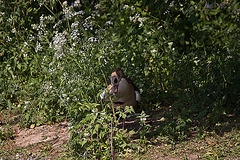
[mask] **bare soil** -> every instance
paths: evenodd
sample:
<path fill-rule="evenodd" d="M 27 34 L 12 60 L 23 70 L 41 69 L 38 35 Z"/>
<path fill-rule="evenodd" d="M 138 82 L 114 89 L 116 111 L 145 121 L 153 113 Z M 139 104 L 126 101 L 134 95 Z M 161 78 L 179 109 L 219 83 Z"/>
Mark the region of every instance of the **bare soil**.
<path fill-rule="evenodd" d="M 17 146 L 24 147 L 38 143 L 51 141 L 55 141 L 54 145 L 51 147 L 57 148 L 63 144 L 65 142 L 67 142 L 70 136 L 70 134 L 68 131 L 68 126 L 66 121 L 53 125 L 45 125 L 37 127 L 36 127 L 33 129 L 29 129 L 19 130 L 16 137 L 15 142 Z"/>
<path fill-rule="evenodd" d="M 62 122 L 50 125 L 44 125 L 40 126 L 30 129 L 28 128 L 21 130 L 17 127 L 17 125 L 12 126 L 14 129 L 14 137 L 16 137 L 12 140 L 7 140 L 0 143 L 0 160 L 9 159 L 54 159 L 63 158 L 68 152 L 68 141 L 70 137 L 70 134 L 67 123 L 69 123 L 65 121 L 63 122 Z"/>
<path fill-rule="evenodd" d="M 145 151 L 138 153 L 126 153 L 123 155 L 118 157 L 118 159 L 150 159 L 154 160 L 161 159 L 175 160 L 182 159 L 211 159 L 209 160 L 218 159 L 240 159 L 240 131 L 237 126 L 236 128 L 231 130 L 220 135 L 209 133 L 203 134 L 202 137 L 192 136 L 185 140 L 178 143 L 171 144 L 167 138 L 159 136 L 149 137 L 150 142 Z M 44 125 L 32 128 L 20 130 L 17 123 L 13 123 L 9 122 L 10 126 L 14 131 L 14 137 L 0 142 L 0 160 L 11 159 L 29 160 L 42 159 L 67 159 L 71 158 L 71 151 L 68 146 L 69 142 L 70 134 L 67 121 L 66 121 L 48 125 Z M 164 119 L 156 114 L 147 119 L 147 123 L 150 123 L 152 127 L 156 129 L 161 126 L 161 120 Z M 126 121 L 125 128 L 130 130 L 139 128 L 139 124 L 136 119 L 129 117 Z M 5 119 L 0 113 L 0 127 L 5 125 L 4 121 L 10 117 L 5 116 Z M 122 122 L 117 127 L 122 128 Z"/>

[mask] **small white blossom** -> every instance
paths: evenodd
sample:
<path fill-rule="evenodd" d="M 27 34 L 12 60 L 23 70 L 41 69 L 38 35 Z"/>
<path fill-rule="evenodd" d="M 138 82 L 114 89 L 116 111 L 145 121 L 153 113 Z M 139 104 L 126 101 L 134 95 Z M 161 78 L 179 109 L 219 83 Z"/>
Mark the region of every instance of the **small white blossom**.
<path fill-rule="evenodd" d="M 89 30 L 87 29 L 93 30 L 93 24 L 91 20 L 92 18 L 92 16 L 88 16 L 85 20 L 83 24 L 84 30 Z"/>
<path fill-rule="evenodd" d="M 66 43 L 66 41 L 67 41 L 65 37 L 65 33 L 63 32 L 64 33 L 59 33 L 57 32 L 53 38 L 53 45 L 55 50 L 57 51 L 56 54 L 58 54 L 62 53 L 63 49 L 63 47 Z M 57 57 L 60 58 L 61 58 L 59 54 Z"/>
<path fill-rule="evenodd" d="M 13 21 L 13 17 L 11 13 L 10 18 L 7 19 L 7 23 L 8 22 L 12 23 Z"/>
<path fill-rule="evenodd" d="M 29 101 L 26 101 L 24 102 L 26 106 L 27 105 L 31 102 Z"/>
<path fill-rule="evenodd" d="M 98 39 L 94 37 L 90 37 L 88 40 L 88 41 L 93 42 L 98 42 Z"/>
<path fill-rule="evenodd" d="M 128 5 L 124 5 L 123 8 L 124 9 L 128 9 L 130 7 Z"/>
<path fill-rule="evenodd" d="M 16 32 L 16 28 L 13 28 L 11 32 L 14 33 Z"/>
<path fill-rule="evenodd" d="M 42 51 L 42 47 L 40 43 L 37 41 L 35 49 L 36 54 L 38 51 Z"/>
<path fill-rule="evenodd" d="M 63 7 L 66 7 L 68 2 L 66 1 L 63 2 Z"/>
<path fill-rule="evenodd" d="M 137 21 L 140 22 L 139 27 L 142 27 L 143 26 L 143 22 L 147 19 L 144 17 L 140 17 L 140 14 L 134 14 L 136 15 L 132 17 L 130 16 L 129 18 L 131 22 L 136 23 Z"/>
<path fill-rule="evenodd" d="M 29 39 L 30 41 L 34 40 L 35 37 L 31 34 L 30 33 Z"/>
<path fill-rule="evenodd" d="M 75 12 L 74 11 L 73 16 L 80 15 L 84 15 L 86 13 L 83 11 L 77 11 L 79 12 Z"/>
<path fill-rule="evenodd" d="M 71 24 L 71 28 L 75 28 L 79 26 L 79 23 L 80 22 L 76 21 Z"/>
<path fill-rule="evenodd" d="M 113 25 L 113 22 L 110 20 L 111 21 L 107 21 L 106 24 L 107 25 Z"/>
<path fill-rule="evenodd" d="M 8 42 L 12 41 L 12 38 L 8 36 L 7 37 L 6 42 Z"/>
<path fill-rule="evenodd" d="M 197 64 L 199 64 L 197 63 L 201 60 L 194 60 L 194 63 Z"/>
<path fill-rule="evenodd" d="M 94 7 L 96 8 L 94 9 L 99 9 L 101 7 L 100 4 L 96 4 Z"/>
<path fill-rule="evenodd" d="M 79 34 L 78 29 L 74 29 L 76 30 L 72 30 L 71 34 L 71 38 L 74 40 L 75 40 L 79 39 L 80 33 Z"/>
<path fill-rule="evenodd" d="M 80 0 L 76 0 L 74 3 L 74 7 L 81 7 Z"/>
<path fill-rule="evenodd" d="M 194 62 L 195 64 L 199 64 L 197 63 L 200 62 L 200 60 L 198 60 L 198 57 L 193 58 L 195 59 Z"/>
<path fill-rule="evenodd" d="M 89 135 L 89 133 L 84 133 L 84 137 L 88 137 Z"/>
<path fill-rule="evenodd" d="M 0 12 L 0 16 L 4 16 L 5 14 L 5 12 Z M 0 4 L 1 4 L 1 3 L 0 2 Z"/>
<path fill-rule="evenodd" d="M 58 21 L 53 27 L 53 29 L 54 29 L 61 24 L 62 24 L 62 20 Z"/>
<path fill-rule="evenodd" d="M 69 126 L 68 128 L 69 130 L 73 128 L 75 126 Z"/>
<path fill-rule="evenodd" d="M 26 42 L 24 42 L 24 47 L 27 47 L 28 45 L 28 43 Z"/>
<path fill-rule="evenodd" d="M 68 19 L 72 17 L 73 16 L 73 12 L 69 9 L 71 8 L 67 8 L 63 9 L 63 11 L 66 19 L 67 18 Z"/>
<path fill-rule="evenodd" d="M 158 52 L 156 51 L 158 50 L 154 49 L 149 51 L 152 53 Z"/>

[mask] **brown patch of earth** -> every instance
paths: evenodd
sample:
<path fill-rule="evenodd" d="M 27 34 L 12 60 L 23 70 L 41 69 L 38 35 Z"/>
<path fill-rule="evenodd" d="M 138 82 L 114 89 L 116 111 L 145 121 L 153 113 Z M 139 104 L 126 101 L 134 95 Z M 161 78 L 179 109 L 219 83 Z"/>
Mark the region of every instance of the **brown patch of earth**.
<path fill-rule="evenodd" d="M 65 122 L 60 122 L 55 124 L 49 125 L 44 125 L 36 127 L 32 129 L 27 129 L 19 130 L 18 125 L 12 126 L 14 133 L 14 140 L 8 140 L 0 142 L 0 160 L 11 159 L 22 159 L 20 160 L 27 159 L 56 159 L 65 157 L 69 153 L 68 146 L 69 142 L 70 134 L 68 127 L 68 121 L 63 121 Z"/>
<path fill-rule="evenodd" d="M 15 137 L 15 142 L 17 146 L 25 147 L 31 145 L 38 143 L 50 141 L 54 140 L 56 141 L 54 145 L 51 147 L 55 147 L 60 146 L 65 142 L 69 140 L 70 134 L 68 131 L 68 126 L 66 121 L 58 124 L 52 125 L 45 125 L 37 127 L 36 127 L 33 129 L 26 129 L 19 131 L 16 138 Z"/>

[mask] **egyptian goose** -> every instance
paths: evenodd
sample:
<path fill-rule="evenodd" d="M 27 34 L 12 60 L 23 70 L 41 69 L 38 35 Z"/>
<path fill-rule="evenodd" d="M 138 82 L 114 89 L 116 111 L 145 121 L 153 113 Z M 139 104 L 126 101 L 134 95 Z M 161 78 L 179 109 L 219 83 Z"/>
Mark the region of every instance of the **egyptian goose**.
<path fill-rule="evenodd" d="M 105 99 L 105 97 L 107 101 L 110 101 L 108 97 L 106 98 L 106 97 L 108 94 L 112 96 L 112 100 L 114 108 L 119 106 L 124 109 L 127 106 L 132 106 L 135 108 L 139 107 L 140 99 L 140 95 L 136 86 L 135 85 L 129 78 L 125 77 L 124 73 L 123 72 L 120 68 L 117 68 L 112 72 L 111 77 L 107 84 L 108 84 L 108 91 L 106 88 L 104 91 L 100 96 L 101 100 Z M 123 119 L 123 131 L 124 129 L 125 119 Z"/>

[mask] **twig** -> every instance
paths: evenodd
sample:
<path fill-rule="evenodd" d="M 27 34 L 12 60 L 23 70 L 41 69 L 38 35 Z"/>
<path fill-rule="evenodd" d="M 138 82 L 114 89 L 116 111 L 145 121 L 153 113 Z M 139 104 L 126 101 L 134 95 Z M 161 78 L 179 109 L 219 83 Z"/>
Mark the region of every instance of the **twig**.
<path fill-rule="evenodd" d="M 115 160 L 115 154 L 113 146 L 113 120 L 111 120 L 111 150 L 112 160 Z"/>

